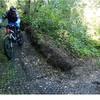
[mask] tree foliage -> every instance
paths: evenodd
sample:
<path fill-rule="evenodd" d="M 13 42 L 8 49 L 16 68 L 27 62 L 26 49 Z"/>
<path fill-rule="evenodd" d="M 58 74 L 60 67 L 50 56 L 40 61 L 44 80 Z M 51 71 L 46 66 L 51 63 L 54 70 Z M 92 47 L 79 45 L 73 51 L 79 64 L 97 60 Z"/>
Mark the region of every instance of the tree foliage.
<path fill-rule="evenodd" d="M 88 29 L 86 22 L 85 24 L 84 15 L 84 10 L 85 4 L 80 2 L 83 0 L 49 0 L 46 4 L 44 0 L 38 0 L 36 1 L 31 3 L 30 16 L 30 23 L 33 28 L 41 33 L 45 35 L 46 34 L 52 37 L 57 43 L 57 44 L 61 44 L 61 46 L 63 45 L 65 49 L 69 48 L 69 50 L 75 54 L 83 56 L 89 55 L 87 56 L 94 55 L 99 55 L 100 53 L 95 47 L 95 44 L 90 40 L 88 35 L 87 34 L 87 27 Z M 95 0 L 97 1 L 99 0 Z"/>

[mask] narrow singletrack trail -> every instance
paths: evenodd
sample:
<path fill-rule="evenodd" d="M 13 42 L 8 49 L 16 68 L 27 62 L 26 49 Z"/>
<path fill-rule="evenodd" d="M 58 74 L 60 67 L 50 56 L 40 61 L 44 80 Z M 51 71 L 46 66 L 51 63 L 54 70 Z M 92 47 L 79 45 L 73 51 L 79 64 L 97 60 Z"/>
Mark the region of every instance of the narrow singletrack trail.
<path fill-rule="evenodd" d="M 49 65 L 46 61 L 47 60 L 43 58 L 30 43 L 27 38 L 27 37 L 24 32 L 24 44 L 22 48 L 18 47 L 15 48 L 15 58 L 12 62 L 14 66 L 14 73 L 13 77 L 4 84 L 0 89 L 1 92 L 0 93 L 7 94 L 91 94 L 100 93 L 100 71 L 99 67 L 94 64 L 98 61 L 99 62 L 100 62 L 100 58 L 96 59 L 97 60 L 91 59 L 93 60 L 88 61 L 82 66 L 77 66 L 70 71 L 66 72 L 62 71 L 58 68 L 54 68 L 54 67 Z"/>

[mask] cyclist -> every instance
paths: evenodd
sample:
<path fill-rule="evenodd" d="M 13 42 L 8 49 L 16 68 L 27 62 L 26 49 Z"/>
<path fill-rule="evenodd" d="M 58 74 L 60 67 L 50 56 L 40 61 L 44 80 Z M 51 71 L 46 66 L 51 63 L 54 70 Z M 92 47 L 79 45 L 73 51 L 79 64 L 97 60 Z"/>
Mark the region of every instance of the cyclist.
<path fill-rule="evenodd" d="M 20 23 L 21 21 L 18 13 L 16 8 L 13 6 L 11 6 L 9 10 L 2 16 L 2 18 L 3 22 L 6 18 L 8 21 L 8 26 L 12 26 L 12 25 L 16 27 L 17 30 L 21 29 L 20 28 Z"/>

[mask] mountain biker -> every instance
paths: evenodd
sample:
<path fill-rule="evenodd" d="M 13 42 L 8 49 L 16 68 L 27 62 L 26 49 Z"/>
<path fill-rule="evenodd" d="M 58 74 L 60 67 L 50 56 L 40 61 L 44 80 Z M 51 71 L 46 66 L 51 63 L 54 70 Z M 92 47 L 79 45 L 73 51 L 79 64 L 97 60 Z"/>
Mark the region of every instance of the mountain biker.
<path fill-rule="evenodd" d="M 17 30 L 21 29 L 20 28 L 20 23 L 21 21 L 18 13 L 16 8 L 13 6 L 11 6 L 9 10 L 2 16 L 2 18 L 3 22 L 6 18 L 8 21 L 8 26 L 12 26 L 12 25 L 16 27 Z"/>

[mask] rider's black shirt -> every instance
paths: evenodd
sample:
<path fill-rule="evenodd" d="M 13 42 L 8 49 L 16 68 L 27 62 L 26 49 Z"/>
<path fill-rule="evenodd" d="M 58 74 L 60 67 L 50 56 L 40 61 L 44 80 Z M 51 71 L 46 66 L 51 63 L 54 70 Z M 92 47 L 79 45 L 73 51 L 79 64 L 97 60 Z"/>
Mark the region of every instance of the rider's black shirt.
<path fill-rule="evenodd" d="M 9 11 L 5 14 L 4 19 L 8 18 L 6 19 L 8 19 L 8 23 L 11 22 L 11 23 L 15 23 L 18 19 L 17 13 L 12 14 L 14 13 L 10 11 Z"/>
<path fill-rule="evenodd" d="M 12 23 L 16 22 L 18 18 L 16 17 L 18 16 L 13 16 L 12 12 L 9 11 L 7 15 L 8 21 L 8 22 L 12 22 Z"/>

